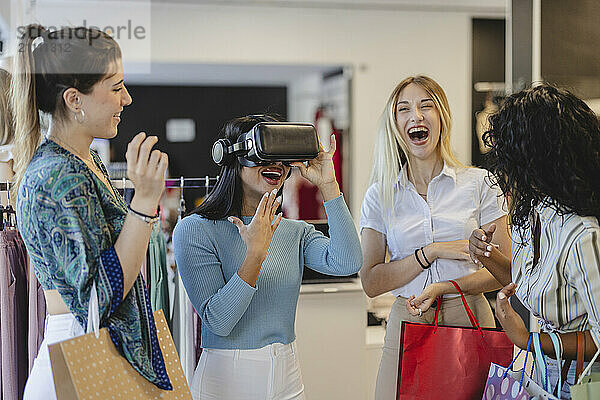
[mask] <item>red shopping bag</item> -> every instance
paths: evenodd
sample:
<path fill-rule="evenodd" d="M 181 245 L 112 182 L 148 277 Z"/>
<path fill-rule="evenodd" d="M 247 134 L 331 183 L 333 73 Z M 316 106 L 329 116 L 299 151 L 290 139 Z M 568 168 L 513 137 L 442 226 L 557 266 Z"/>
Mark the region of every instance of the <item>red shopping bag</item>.
<path fill-rule="evenodd" d="M 402 321 L 398 371 L 397 400 L 420 399 L 466 400 L 481 399 L 488 375 L 490 364 L 508 365 L 512 359 L 513 344 L 501 329 L 481 328 L 469 307 L 460 288 L 455 282 L 451 281 L 460 293 L 465 308 L 473 327 L 455 327 L 438 325 L 438 316 L 442 299 L 438 299 L 435 320 L 433 325 Z"/>

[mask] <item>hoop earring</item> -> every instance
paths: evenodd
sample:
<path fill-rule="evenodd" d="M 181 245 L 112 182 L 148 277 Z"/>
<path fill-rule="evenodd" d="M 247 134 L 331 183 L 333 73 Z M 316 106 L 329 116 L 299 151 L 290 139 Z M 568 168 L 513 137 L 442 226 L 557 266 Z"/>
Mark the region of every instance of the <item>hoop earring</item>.
<path fill-rule="evenodd" d="M 83 109 L 79 109 L 79 111 L 74 113 L 74 117 L 77 122 L 81 124 L 83 124 L 85 121 L 85 113 Z M 78 118 L 78 115 L 81 115 L 81 119 Z"/>

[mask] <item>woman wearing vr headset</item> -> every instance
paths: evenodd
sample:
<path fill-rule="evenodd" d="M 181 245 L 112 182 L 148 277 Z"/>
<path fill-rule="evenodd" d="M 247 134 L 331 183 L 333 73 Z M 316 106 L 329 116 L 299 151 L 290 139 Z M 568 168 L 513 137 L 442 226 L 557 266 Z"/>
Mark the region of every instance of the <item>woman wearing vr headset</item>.
<path fill-rule="evenodd" d="M 152 230 L 152 219 L 164 188 L 164 175 L 168 162 L 167 154 L 152 149 L 158 138 L 139 133 L 130 143 L 126 154 L 129 179 L 134 183 L 135 193 L 129 208 L 111 184 L 107 172 L 98 155 L 89 149 L 94 138 L 116 137 L 121 111 L 133 101 L 125 87 L 120 47 L 110 36 L 98 30 L 81 27 L 49 31 L 37 24 L 24 27 L 14 65 L 10 97 L 15 129 L 14 145 L 16 206 L 18 226 L 37 277 L 44 290 L 48 314 L 44 339 L 33 365 L 24 393 L 24 399 L 55 399 L 56 395 L 48 348 L 50 344 L 84 334 L 92 297 L 97 292 L 100 326 L 108 328 L 114 344 L 140 374 L 162 389 L 172 389 L 157 340 L 156 331 L 148 297 L 140 272 Z M 45 139 L 40 129 L 40 111 L 51 115 L 50 127 Z"/>
<path fill-rule="evenodd" d="M 224 163 L 216 186 L 201 206 L 175 226 L 173 237 L 177 264 L 190 299 L 202 320 L 202 354 L 191 383 L 194 399 L 304 399 L 304 388 L 296 356 L 294 325 L 297 304 L 304 265 L 325 274 L 344 276 L 359 271 L 362 257 L 359 240 L 352 218 L 337 184 L 332 159 L 336 147 L 333 136 L 330 150 L 325 152 L 321 146 L 318 155 L 305 166 L 303 162 L 292 162 L 302 175 L 318 187 L 323 196 L 329 224 L 330 240 L 306 222 L 283 219 L 280 210 L 282 187 L 291 167 L 279 162 L 253 166 L 252 161 L 233 156 Z M 229 121 L 222 132 L 230 144 L 235 144 L 240 136 L 260 123 L 277 121 L 269 116 L 248 116 Z"/>
<path fill-rule="evenodd" d="M 450 145 L 451 114 L 444 90 L 431 78 L 424 76 L 413 76 L 405 79 L 396 86 L 389 98 L 380 121 L 370 185 L 365 195 L 361 210 L 361 237 L 364 260 L 360 275 L 363 286 L 368 296 L 374 297 L 389 291 L 397 297 L 389 317 L 377 382 L 375 399 L 388 400 L 396 397 L 400 326 L 402 321 L 432 323 L 435 315 L 435 307 L 430 307 L 439 296 L 443 296 L 439 318 L 441 324 L 470 326 L 470 322 L 455 288 L 449 280 L 455 280 L 466 295 L 467 301 L 482 327 L 493 327 L 495 323 L 491 309 L 482 292 L 498 289 L 500 285 L 486 269 L 481 269 L 472 262 L 468 248 L 468 237 L 475 228 L 496 229 L 496 243 L 503 254 L 509 254 L 511 248 L 506 223 L 506 214 L 501 207 L 503 201 L 500 192 L 491 188 L 485 180 L 486 171 L 463 166 L 452 153 Z M 386 249 L 391 259 L 386 263 Z"/>

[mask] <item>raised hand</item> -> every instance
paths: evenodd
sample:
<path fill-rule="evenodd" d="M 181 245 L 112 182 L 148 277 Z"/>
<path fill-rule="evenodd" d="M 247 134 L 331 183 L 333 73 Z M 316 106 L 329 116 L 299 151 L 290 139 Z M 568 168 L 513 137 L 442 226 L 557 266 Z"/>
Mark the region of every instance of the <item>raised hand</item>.
<path fill-rule="evenodd" d="M 483 264 L 478 257 L 490 257 L 492 252 L 497 246 L 491 243 L 496 228 L 496 224 L 491 223 L 487 231 L 481 228 L 473 231 L 469 239 L 469 245 L 468 249 L 471 260 L 477 265 L 483 267 Z"/>
<path fill-rule="evenodd" d="M 135 194 L 132 200 L 131 205 L 135 210 L 149 215 L 156 214 L 158 203 L 164 190 L 165 173 L 168 166 L 168 158 L 167 154 L 152 148 L 158 141 L 157 136 L 146 136 L 145 132 L 141 132 L 134 137 L 128 145 L 126 154 L 127 166 L 127 173 L 128 177 L 132 182 L 135 188 Z"/>
<path fill-rule="evenodd" d="M 266 256 L 272 237 L 282 218 L 281 212 L 273 222 L 275 214 L 281 202 L 281 197 L 276 197 L 277 189 L 273 189 L 273 191 L 265 193 L 261 199 L 257 208 L 254 216 L 250 224 L 246 225 L 239 218 L 231 216 L 227 219 L 234 224 L 238 229 L 239 233 L 247 247 L 246 258 L 250 258 L 262 262 Z"/>
<path fill-rule="evenodd" d="M 331 134 L 330 147 L 329 151 L 324 151 L 321 143 L 319 141 L 319 152 L 316 158 L 313 159 L 308 162 L 308 167 L 301 162 L 295 162 L 291 164 L 299 169 L 302 176 L 318 187 L 326 200 L 339 196 L 339 187 L 336 180 L 334 165 L 332 159 L 336 149 L 336 144 L 335 135 Z"/>

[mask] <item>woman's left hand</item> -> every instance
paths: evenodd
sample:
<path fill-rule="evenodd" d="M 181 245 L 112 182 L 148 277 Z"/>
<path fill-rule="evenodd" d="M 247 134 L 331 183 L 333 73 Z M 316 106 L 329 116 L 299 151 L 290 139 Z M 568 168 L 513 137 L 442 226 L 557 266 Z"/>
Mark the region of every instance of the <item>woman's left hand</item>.
<path fill-rule="evenodd" d="M 441 285 L 438 283 L 434 283 L 429 285 L 428 285 L 418 297 L 412 296 L 406 300 L 406 307 L 409 313 L 414 316 L 420 316 L 429 309 L 435 300 L 440 296 L 444 294 Z"/>
<path fill-rule="evenodd" d="M 468 248 L 471 259 L 475 264 L 482 268 L 485 266 L 480 259 L 490 258 L 494 250 L 498 251 L 498 245 L 496 245 L 491 242 L 496 228 L 496 224 L 492 223 L 489 227 L 487 231 L 482 228 L 476 229 L 470 235 Z"/>
<path fill-rule="evenodd" d="M 302 176 L 319 188 L 322 193 L 326 201 L 328 197 L 335 197 L 339 196 L 339 187 L 336 179 L 334 165 L 332 159 L 336 149 L 336 144 L 335 135 L 333 133 L 330 140 L 330 150 L 325 152 L 319 140 L 319 152 L 316 158 L 313 159 L 308 162 L 308 166 L 305 166 L 303 162 L 295 162 L 290 164 L 299 169 Z M 330 196 L 325 195 L 330 193 Z"/>
<path fill-rule="evenodd" d="M 514 344 L 523 349 L 526 348 L 529 335 L 528 331 L 521 316 L 512 308 L 509 299 L 516 291 L 516 285 L 511 283 L 506 286 L 497 294 L 495 315 L 501 324 L 508 337 Z"/>

